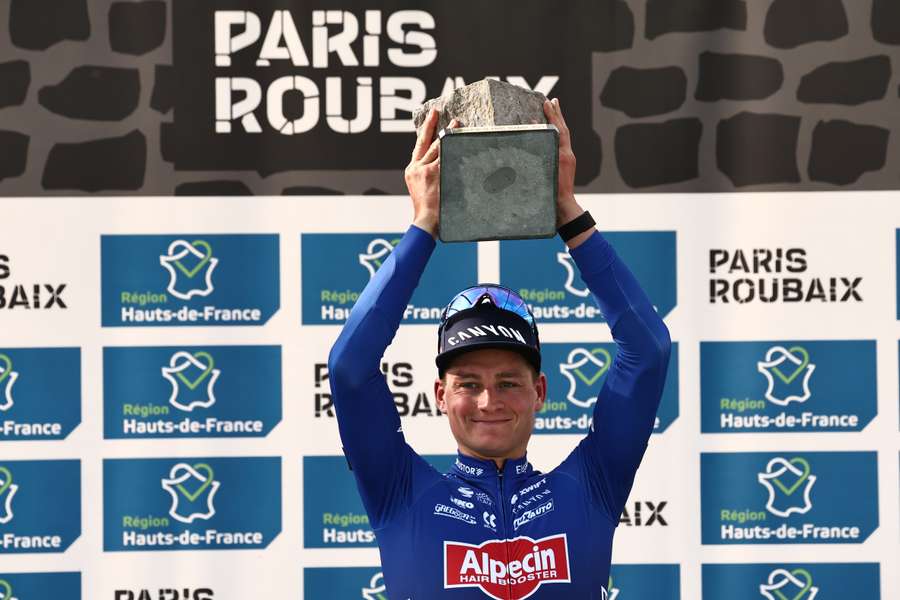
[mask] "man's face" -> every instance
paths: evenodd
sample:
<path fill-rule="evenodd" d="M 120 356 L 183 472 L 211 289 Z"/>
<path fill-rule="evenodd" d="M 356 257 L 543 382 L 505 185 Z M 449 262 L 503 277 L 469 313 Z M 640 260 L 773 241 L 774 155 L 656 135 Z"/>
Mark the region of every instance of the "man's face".
<path fill-rule="evenodd" d="M 436 379 L 435 390 L 438 406 L 448 417 L 451 429 L 461 451 L 465 454 L 484 459 L 517 458 L 523 456 L 533 429 L 535 414 L 542 408 L 546 395 L 546 379 L 543 373 L 536 375 L 527 361 L 519 353 L 498 349 L 486 349 L 467 352 L 456 358 L 446 371 L 444 380 Z"/>

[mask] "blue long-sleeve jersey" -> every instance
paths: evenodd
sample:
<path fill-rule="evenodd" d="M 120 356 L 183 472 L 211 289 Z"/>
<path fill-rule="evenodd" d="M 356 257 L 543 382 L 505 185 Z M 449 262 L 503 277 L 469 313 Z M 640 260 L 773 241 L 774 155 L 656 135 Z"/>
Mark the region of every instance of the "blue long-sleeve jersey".
<path fill-rule="evenodd" d="M 627 267 L 599 232 L 570 252 L 612 330 L 618 351 L 594 408 L 592 429 L 560 466 L 545 474 L 533 469 L 525 457 L 506 461 L 501 471 L 494 463 L 459 454 L 453 469 L 442 475 L 406 444 L 393 399 L 380 368 L 381 357 L 397 331 L 405 309 L 436 243 L 429 234 L 412 226 L 360 296 L 329 357 L 329 376 L 342 442 L 378 542 L 387 591 L 391 600 L 471 599 L 488 597 L 507 600 L 527 598 L 605 599 L 614 532 L 653 427 L 668 364 L 670 342 L 667 329 Z"/>

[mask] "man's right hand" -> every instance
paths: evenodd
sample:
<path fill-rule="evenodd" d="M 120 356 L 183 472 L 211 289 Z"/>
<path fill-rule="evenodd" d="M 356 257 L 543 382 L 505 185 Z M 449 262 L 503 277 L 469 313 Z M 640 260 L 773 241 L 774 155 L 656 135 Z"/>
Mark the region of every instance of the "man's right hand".
<path fill-rule="evenodd" d="M 438 111 L 432 108 L 419 130 L 409 165 L 405 169 L 405 181 L 412 201 L 414 213 L 413 224 L 437 238 L 440 192 L 440 140 L 436 136 L 436 129 L 439 118 Z M 455 118 L 450 124 L 449 129 L 454 127 L 458 124 Z"/>

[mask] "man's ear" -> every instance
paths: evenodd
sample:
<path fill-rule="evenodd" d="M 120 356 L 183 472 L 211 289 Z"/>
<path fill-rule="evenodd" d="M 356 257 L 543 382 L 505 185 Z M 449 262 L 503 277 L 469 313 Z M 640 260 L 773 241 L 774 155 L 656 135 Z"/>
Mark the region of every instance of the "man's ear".
<path fill-rule="evenodd" d="M 439 409 L 442 413 L 446 415 L 447 413 L 446 407 L 445 390 L 444 382 L 440 378 L 436 378 L 434 384 L 434 392 L 436 401 Z"/>
<path fill-rule="evenodd" d="M 542 371 L 534 382 L 536 394 L 535 407 L 535 412 L 539 412 L 543 407 L 546 400 L 547 388 L 547 379 L 544 373 Z"/>

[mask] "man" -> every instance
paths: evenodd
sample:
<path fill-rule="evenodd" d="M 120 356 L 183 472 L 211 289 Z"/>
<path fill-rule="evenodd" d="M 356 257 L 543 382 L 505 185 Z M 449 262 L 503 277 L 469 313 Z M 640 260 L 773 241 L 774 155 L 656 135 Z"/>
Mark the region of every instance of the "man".
<path fill-rule="evenodd" d="M 557 219 L 561 234 L 613 332 L 619 350 L 595 405 L 591 431 L 561 465 L 545 475 L 533 469 L 525 457 L 535 418 L 546 399 L 547 379 L 540 371 L 539 334 L 526 304 L 510 290 L 492 285 L 476 286 L 457 295 L 446 308 L 439 331 L 437 404 L 447 416 L 459 450 L 454 469 L 442 476 L 405 443 L 391 394 L 379 366 L 434 247 L 439 207 L 439 141 L 434 139 L 438 114 L 431 112 L 421 129 L 405 177 L 414 208 L 414 223 L 362 293 L 329 357 L 330 382 L 343 445 L 379 544 L 387 591 L 392 600 L 501 598 L 606 599 L 613 534 L 650 435 L 664 384 L 670 349 L 668 331 L 629 270 L 593 226 L 593 219 L 579 207 L 573 195 L 575 159 L 558 100 L 544 102 L 545 115 L 560 131 Z"/>

